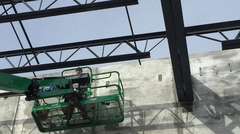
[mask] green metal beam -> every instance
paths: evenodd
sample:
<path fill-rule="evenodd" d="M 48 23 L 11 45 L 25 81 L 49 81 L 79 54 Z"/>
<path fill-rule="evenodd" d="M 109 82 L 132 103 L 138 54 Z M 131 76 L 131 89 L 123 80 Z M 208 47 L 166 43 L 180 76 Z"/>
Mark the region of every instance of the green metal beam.
<path fill-rule="evenodd" d="M 5 73 L 0 72 L 0 90 L 11 91 L 9 92 L 19 93 L 23 93 L 28 90 L 29 85 L 32 83 L 32 80 L 24 77 L 21 77 Z"/>

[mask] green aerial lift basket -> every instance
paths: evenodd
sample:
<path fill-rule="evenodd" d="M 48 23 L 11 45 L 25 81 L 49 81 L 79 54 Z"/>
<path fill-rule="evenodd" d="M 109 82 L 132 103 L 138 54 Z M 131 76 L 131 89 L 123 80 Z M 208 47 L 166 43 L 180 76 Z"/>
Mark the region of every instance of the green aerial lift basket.
<path fill-rule="evenodd" d="M 51 101 L 52 102 L 47 102 L 46 98 L 40 99 L 35 101 L 32 111 L 32 115 L 35 121 L 38 128 L 41 132 L 48 132 L 55 131 L 72 129 L 86 127 L 110 124 L 114 124 L 122 122 L 124 119 L 124 92 L 122 83 L 120 77 L 119 73 L 115 71 L 107 72 L 103 73 L 95 74 L 90 73 L 91 82 L 88 86 L 88 91 L 84 92 L 89 95 L 86 99 L 76 102 L 76 107 L 69 108 L 73 104 L 70 102 L 66 102 L 62 101 L 62 96 L 56 96 L 51 98 L 47 97 L 49 99 L 54 99 L 55 97 L 55 102 Z M 91 83 L 92 81 L 96 81 L 104 79 L 110 78 L 112 74 L 118 74 L 118 80 L 117 84 L 106 85 L 93 87 Z M 116 89 L 117 93 L 99 96 L 91 97 L 91 93 L 93 89 L 96 90 L 103 90 L 103 88 L 112 88 Z M 75 90 L 71 89 L 67 89 L 69 94 L 74 94 Z M 48 91 L 49 93 L 54 92 L 63 92 L 61 91 Z M 100 77 L 103 75 L 105 77 Z"/>

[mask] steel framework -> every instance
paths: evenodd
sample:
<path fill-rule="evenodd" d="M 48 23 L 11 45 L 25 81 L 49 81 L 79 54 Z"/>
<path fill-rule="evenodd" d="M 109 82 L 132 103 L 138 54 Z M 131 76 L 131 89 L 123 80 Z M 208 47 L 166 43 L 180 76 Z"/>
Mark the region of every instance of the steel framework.
<path fill-rule="evenodd" d="M 38 0 L 1 0 L 0 5 L 4 9 L 0 16 L 0 23 L 10 23 L 18 39 L 21 49 L 8 51 L 0 50 L 0 59 L 5 60 L 11 65 L 11 68 L 0 68 L 0 71 L 12 74 L 27 72 L 32 72 L 36 76 L 35 71 L 45 70 L 69 67 L 81 65 L 87 65 L 121 61 L 138 59 L 139 63 L 141 64 L 140 58 L 150 58 L 150 52 L 166 38 L 168 39 L 169 48 L 171 57 L 175 81 L 179 102 L 191 102 L 194 100 L 191 82 L 191 76 L 187 49 L 186 36 L 195 36 L 219 42 L 223 44 L 223 49 L 237 48 L 236 41 L 239 45 L 239 39 L 240 31 L 236 37 L 233 42 L 221 32 L 240 29 L 240 20 L 222 22 L 209 24 L 184 27 L 181 3 L 181 0 L 160 0 L 162 5 L 163 14 L 165 23 L 166 31 L 162 31 L 138 34 L 134 34 L 131 21 L 131 17 L 126 6 L 138 4 L 138 0 L 95 0 L 80 2 L 77 0 L 73 0 L 75 5 L 56 7 L 52 7 L 58 0 L 53 0 L 49 5 L 43 8 L 42 4 L 43 0 L 40 1 L 39 7 L 37 10 L 31 7 L 29 3 L 37 1 Z M 47 17 L 77 13 L 110 8 L 120 7 L 125 6 L 127 17 L 131 31 L 131 35 L 120 36 L 120 37 L 107 38 L 77 42 L 72 42 L 61 44 L 53 44 L 42 47 L 33 47 L 24 25 L 22 24 L 22 20 L 35 19 Z M 18 22 L 27 40 L 29 48 L 24 48 L 13 24 L 14 21 Z M 90 58 L 82 56 L 80 60 L 71 60 L 71 57 L 81 49 L 90 52 L 94 58 Z M 126 49 L 130 49 L 134 52 L 120 55 L 112 55 L 121 45 L 125 45 Z M 219 40 L 203 35 L 210 33 L 218 33 L 222 35 L 225 40 Z M 40 63 L 38 55 L 46 55 L 53 63 Z M 159 40 L 151 49 L 147 50 L 145 49 L 148 44 L 148 40 Z M 68 50 L 74 50 L 67 59 L 62 60 L 62 52 Z M 138 49 L 137 43 L 141 41 L 146 41 L 144 52 Z M 24 5 L 30 10 L 26 11 L 18 11 L 16 6 L 20 3 Z M 51 56 L 50 52 L 60 52 L 59 59 L 56 59 Z M 14 65 L 10 59 L 10 58 L 19 58 L 19 62 L 18 66 Z M 105 53 L 105 46 L 115 46 L 111 52 Z M 92 48 L 101 47 L 101 54 L 97 54 Z M 26 63 L 20 66 L 23 56 L 27 59 Z M 227 46 L 232 42 L 236 43 L 233 46 Z M 32 60 L 35 60 L 37 64 L 32 65 Z"/>

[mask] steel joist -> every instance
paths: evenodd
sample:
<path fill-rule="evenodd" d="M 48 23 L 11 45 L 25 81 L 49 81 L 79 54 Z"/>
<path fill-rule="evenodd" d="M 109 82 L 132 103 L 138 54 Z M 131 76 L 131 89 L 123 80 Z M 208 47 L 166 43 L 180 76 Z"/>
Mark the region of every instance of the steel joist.
<path fill-rule="evenodd" d="M 97 2 L 95 3 L 85 4 L 73 6 L 64 7 L 51 9 L 34 11 L 21 13 L 16 14 L 6 15 L 0 16 L 0 23 L 10 22 L 15 21 L 23 20 L 34 19 L 38 18 L 54 16 L 68 14 L 83 12 L 97 10 L 116 7 L 125 6 L 136 4 L 138 4 L 138 0 L 111 0 L 109 1 Z M 15 4 L 8 1 L 5 1 L 5 3 L 8 3 Z"/>

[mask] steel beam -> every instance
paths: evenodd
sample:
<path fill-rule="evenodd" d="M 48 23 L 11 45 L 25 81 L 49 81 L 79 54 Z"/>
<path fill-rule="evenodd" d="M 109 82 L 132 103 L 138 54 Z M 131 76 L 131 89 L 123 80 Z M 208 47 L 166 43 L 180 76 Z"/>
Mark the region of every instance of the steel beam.
<path fill-rule="evenodd" d="M 206 34 L 216 32 L 223 31 L 227 31 L 240 29 L 240 20 L 233 20 L 235 21 L 230 21 L 215 23 L 208 24 L 195 26 L 186 27 L 185 29 L 187 37 L 188 36 L 198 34 Z"/>
<path fill-rule="evenodd" d="M 132 34 L 131 36 L 124 36 L 120 37 L 110 38 L 95 40 L 79 42 L 68 43 L 64 44 L 51 45 L 40 47 L 35 47 L 31 50 L 30 48 L 24 49 L 24 52 L 22 49 L 7 51 L 0 52 L 0 58 L 15 56 L 17 56 L 25 54 L 32 54 L 32 50 L 34 50 L 35 53 L 48 52 L 58 51 L 72 49 L 76 49 L 80 47 L 83 48 L 87 47 L 102 46 L 103 43 L 105 45 L 118 44 L 125 41 L 132 42 L 133 40 Z M 145 34 L 137 35 L 136 40 L 144 40 L 147 38 L 145 37 L 153 38 L 157 38 L 161 37 L 161 35 L 165 36 L 165 33 L 155 34 L 151 34 L 151 33 L 149 34 Z"/>
<path fill-rule="evenodd" d="M 113 62 L 117 62 L 122 61 L 139 59 L 146 58 L 150 58 L 150 53 L 148 52 L 144 52 L 146 53 L 140 53 L 128 54 L 115 56 L 96 58 L 88 59 L 71 61 L 54 63 L 44 64 L 39 65 L 35 65 L 24 67 L 12 68 L 4 69 L 0 70 L 0 72 L 2 72 L 12 74 L 22 73 L 36 71 L 48 70 L 55 69 L 71 67 L 76 66 L 82 65 L 80 66 L 88 65 L 106 63 Z"/>
<path fill-rule="evenodd" d="M 234 49 L 239 48 L 240 48 L 240 39 L 234 39 L 236 40 L 232 40 L 222 41 L 222 50 Z"/>
<path fill-rule="evenodd" d="M 70 14 L 74 13 L 90 11 L 116 7 L 125 6 L 129 5 L 138 4 L 138 0 L 111 0 L 109 1 L 99 2 L 95 3 L 79 5 L 66 7 L 50 9 L 37 11 L 20 13 L 16 14 L 6 15 L 0 17 L 0 23 L 10 22 L 15 21 L 33 19 L 45 17 L 55 16 L 59 15 Z"/>
<path fill-rule="evenodd" d="M 171 58 L 173 70 L 175 83 L 177 92 L 178 100 L 180 102 L 189 102 L 193 101 L 193 93 L 191 77 L 190 70 L 189 59 L 187 49 L 186 37 L 185 32 L 182 13 L 181 4 L 180 0 L 161 0 L 164 18 L 166 29 L 167 38 L 168 38 L 169 47 Z"/>
<path fill-rule="evenodd" d="M 86 46 L 90 47 L 93 46 L 102 46 L 102 44 L 108 45 L 122 42 L 123 41 L 130 41 L 128 42 L 134 41 L 132 35 L 128 35 L 130 36 L 125 36 L 110 38 L 95 40 L 79 42 L 68 43 L 64 44 L 50 45 L 42 47 L 37 47 L 33 48 L 34 52 L 38 53 L 41 52 L 47 51 L 47 52 L 64 50 L 73 49 Z M 222 31 L 235 30 L 240 29 L 240 20 L 236 20 L 236 21 L 223 22 L 204 25 L 200 25 L 188 27 L 185 28 L 186 36 L 196 35 L 197 34 L 212 33 Z M 136 41 L 147 40 L 166 37 L 166 31 L 160 31 L 162 32 L 157 32 L 140 34 L 134 35 Z M 10 56 L 16 56 L 23 55 L 24 53 L 22 49 L 18 49 L 20 50 L 14 50 L 10 51 L 0 52 L 0 58 L 2 58 L 5 56 L 9 57 Z M 28 54 L 32 54 L 32 50 L 30 49 L 24 49 L 27 55 Z"/>

